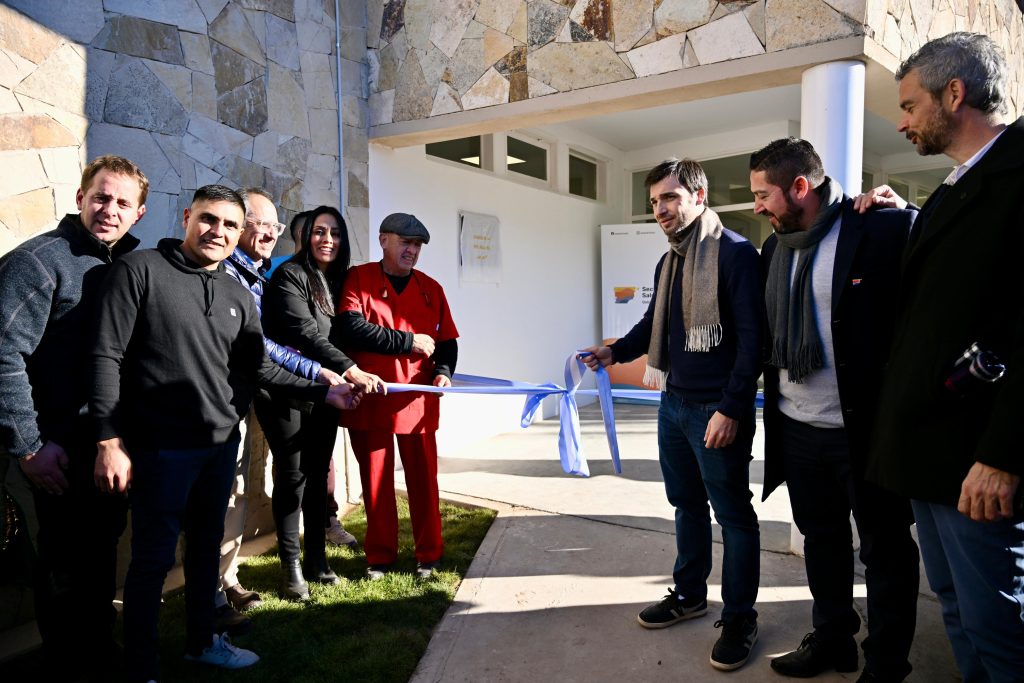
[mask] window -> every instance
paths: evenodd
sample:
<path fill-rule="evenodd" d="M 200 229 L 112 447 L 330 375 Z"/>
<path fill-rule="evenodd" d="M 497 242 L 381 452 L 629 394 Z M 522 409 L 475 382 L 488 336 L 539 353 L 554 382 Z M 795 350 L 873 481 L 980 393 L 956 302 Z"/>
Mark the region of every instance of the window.
<path fill-rule="evenodd" d="M 949 173 L 949 167 L 945 166 L 937 169 L 892 173 L 888 174 L 887 184 L 900 196 L 920 207 L 924 204 L 935 188 L 943 182 Z"/>
<path fill-rule="evenodd" d="M 596 200 L 598 196 L 598 167 L 597 163 L 574 152 L 570 151 L 569 156 L 569 193 L 578 196 Z"/>
<path fill-rule="evenodd" d="M 742 209 L 738 210 L 731 210 L 717 211 L 724 227 L 738 233 L 747 239 L 759 250 L 764 242 L 772 233 L 772 228 L 767 218 L 763 216 L 755 215 L 752 209 Z"/>
<path fill-rule="evenodd" d="M 546 148 L 535 145 L 508 135 L 507 140 L 507 156 L 506 161 L 508 171 L 520 174 L 546 182 L 548 178 L 548 152 Z"/>
<path fill-rule="evenodd" d="M 727 206 L 738 204 L 748 204 L 753 202 L 750 186 L 749 154 L 743 154 L 700 162 L 708 179 L 708 191 L 707 204 L 712 207 Z"/>
<path fill-rule="evenodd" d="M 485 168 L 482 159 L 482 151 L 481 136 L 470 137 L 426 144 L 426 151 L 428 155 L 478 168 Z"/>

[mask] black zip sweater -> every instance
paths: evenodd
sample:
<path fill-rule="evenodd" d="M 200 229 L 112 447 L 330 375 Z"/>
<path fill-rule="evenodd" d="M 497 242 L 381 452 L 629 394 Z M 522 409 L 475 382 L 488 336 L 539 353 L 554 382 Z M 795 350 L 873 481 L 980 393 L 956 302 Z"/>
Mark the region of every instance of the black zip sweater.
<path fill-rule="evenodd" d="M 185 258 L 177 239 L 162 239 L 155 250 L 142 250 L 117 261 L 102 285 L 91 358 L 93 387 L 89 410 L 96 421 L 96 440 L 123 437 L 130 448 L 161 449 L 197 448 L 222 444 L 236 436 L 239 421 L 246 416 L 257 385 L 275 388 L 296 399 L 324 401 L 328 388 L 296 377 L 266 358 L 260 320 L 251 294 L 219 265 L 216 270 L 205 270 Z"/>

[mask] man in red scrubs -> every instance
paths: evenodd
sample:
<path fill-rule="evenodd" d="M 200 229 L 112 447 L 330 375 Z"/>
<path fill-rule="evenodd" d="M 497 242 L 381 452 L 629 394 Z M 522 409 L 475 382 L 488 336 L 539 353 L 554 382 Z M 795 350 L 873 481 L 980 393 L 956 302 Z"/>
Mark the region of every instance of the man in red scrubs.
<path fill-rule="evenodd" d="M 430 241 L 429 231 L 414 215 L 395 213 L 383 219 L 379 237 L 384 259 L 350 269 L 339 303 L 339 314 L 331 337 L 362 369 L 392 383 L 420 384 L 449 387 L 457 358 L 457 332 L 441 285 L 415 268 L 422 246 Z M 366 396 L 357 410 L 347 411 L 340 423 L 348 428 L 353 450 L 359 466 L 368 523 L 364 547 L 369 566 L 368 577 L 376 580 L 389 571 L 397 557 L 398 523 L 394 487 L 394 457 L 396 440 L 405 472 L 419 578 L 429 578 L 438 566 L 443 550 L 438 502 L 436 433 L 439 416 L 439 395 L 418 392 Z"/>

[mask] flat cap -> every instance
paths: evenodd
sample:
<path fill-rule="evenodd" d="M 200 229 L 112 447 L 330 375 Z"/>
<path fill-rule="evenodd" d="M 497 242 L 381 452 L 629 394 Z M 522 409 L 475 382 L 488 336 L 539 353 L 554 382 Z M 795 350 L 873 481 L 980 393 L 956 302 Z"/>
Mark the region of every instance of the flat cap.
<path fill-rule="evenodd" d="M 409 238 L 421 239 L 425 243 L 429 243 L 430 235 L 426 227 L 414 215 L 402 213 L 394 213 L 387 216 L 382 222 L 380 228 L 380 233 L 392 233 Z"/>

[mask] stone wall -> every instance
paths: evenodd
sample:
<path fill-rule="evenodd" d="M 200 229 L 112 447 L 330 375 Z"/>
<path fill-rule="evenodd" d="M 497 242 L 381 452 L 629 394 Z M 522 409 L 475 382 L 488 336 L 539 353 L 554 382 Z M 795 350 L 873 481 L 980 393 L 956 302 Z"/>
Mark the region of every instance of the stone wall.
<path fill-rule="evenodd" d="M 1013 0 L 868 0 L 867 23 L 869 34 L 897 60 L 902 61 L 928 41 L 956 31 L 969 31 L 988 35 L 1002 48 L 1010 66 L 1008 90 L 1010 99 L 1010 114 L 1015 117 L 1024 113 L 1024 16 Z"/>
<path fill-rule="evenodd" d="M 1020 43 L 1021 14 L 1010 0 L 879 0 L 369 0 L 369 50 L 371 126 L 404 122 L 539 97 L 855 36 L 873 36 L 895 55 L 905 55 L 926 36 L 930 38 L 960 28 L 990 33 L 1020 66 L 1024 65 Z M 1022 68 L 1017 68 L 1014 92 L 1019 94 Z"/>
<path fill-rule="evenodd" d="M 181 236 L 181 215 L 197 186 L 217 182 L 234 187 L 260 185 L 271 192 L 285 222 L 297 212 L 322 204 L 340 206 L 335 10 L 335 0 L 5 0 L 0 6 L 0 254 L 37 232 L 52 227 L 63 214 L 76 211 L 75 194 L 83 166 L 98 155 L 115 152 L 138 163 L 151 181 L 146 217 L 132 230 L 148 247 L 164 236 Z M 363 0 L 342 0 L 340 26 L 345 207 L 355 260 L 366 260 L 368 252 L 368 165 L 366 63 L 367 11 Z M 252 453 L 249 532 L 272 528 L 265 440 L 255 427 L 247 440 Z M 278 251 L 292 251 L 286 234 Z"/>
<path fill-rule="evenodd" d="M 180 234 L 181 213 L 196 187 L 212 182 L 268 188 L 286 220 L 299 211 L 321 204 L 338 206 L 340 190 L 334 0 L 7 0 L 0 8 L 0 218 L 0 251 L 53 224 L 58 217 L 74 209 L 74 193 L 83 164 L 102 153 L 117 153 L 138 162 L 151 181 L 147 215 L 134 231 L 149 246 L 164 236 Z M 366 3 L 345 0 L 342 4 L 341 60 L 344 128 L 346 215 L 351 218 L 354 257 L 366 259 L 368 208 L 367 174 Z"/>

